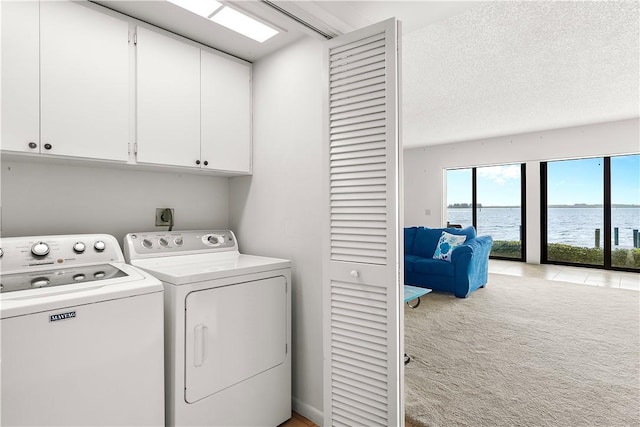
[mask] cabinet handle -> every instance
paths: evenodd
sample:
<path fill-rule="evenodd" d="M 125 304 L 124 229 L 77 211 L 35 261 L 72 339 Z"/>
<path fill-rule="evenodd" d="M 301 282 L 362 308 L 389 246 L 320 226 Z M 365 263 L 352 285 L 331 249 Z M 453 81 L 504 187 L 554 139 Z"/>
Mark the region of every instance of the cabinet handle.
<path fill-rule="evenodd" d="M 52 145 L 48 143 L 46 143 L 45 145 L 44 143 L 44 147 L 46 150 L 50 150 L 52 147 Z"/>
<path fill-rule="evenodd" d="M 195 161 L 196 165 L 200 165 L 201 161 L 200 163 L 200 160 L 197 160 Z"/>
<path fill-rule="evenodd" d="M 208 161 L 205 160 L 204 163 L 205 167 L 206 166 L 208 165 Z"/>
<path fill-rule="evenodd" d="M 34 142 L 29 142 L 28 145 L 29 148 L 33 149 L 37 148 L 37 144 Z"/>

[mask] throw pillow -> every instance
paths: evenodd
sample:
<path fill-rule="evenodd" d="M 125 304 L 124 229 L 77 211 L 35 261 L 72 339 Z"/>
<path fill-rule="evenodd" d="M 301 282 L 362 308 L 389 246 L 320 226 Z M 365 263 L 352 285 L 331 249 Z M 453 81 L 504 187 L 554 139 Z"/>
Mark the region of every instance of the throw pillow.
<path fill-rule="evenodd" d="M 436 249 L 434 253 L 433 258 L 451 262 L 451 254 L 454 248 L 463 244 L 466 240 L 466 236 L 462 235 L 456 235 L 448 233 L 443 231 L 437 244 Z"/>

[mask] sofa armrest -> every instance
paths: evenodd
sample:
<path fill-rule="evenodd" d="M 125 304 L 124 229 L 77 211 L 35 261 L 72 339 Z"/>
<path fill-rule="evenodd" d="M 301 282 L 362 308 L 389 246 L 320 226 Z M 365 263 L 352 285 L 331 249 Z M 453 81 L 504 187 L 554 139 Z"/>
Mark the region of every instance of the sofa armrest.
<path fill-rule="evenodd" d="M 473 290 L 486 284 L 488 276 L 488 261 L 493 241 L 492 236 L 478 236 L 467 241 L 462 245 L 455 248 L 452 252 L 451 261 L 455 266 L 456 277 L 455 282 L 456 289 L 455 294 L 459 297 L 465 297 Z"/>

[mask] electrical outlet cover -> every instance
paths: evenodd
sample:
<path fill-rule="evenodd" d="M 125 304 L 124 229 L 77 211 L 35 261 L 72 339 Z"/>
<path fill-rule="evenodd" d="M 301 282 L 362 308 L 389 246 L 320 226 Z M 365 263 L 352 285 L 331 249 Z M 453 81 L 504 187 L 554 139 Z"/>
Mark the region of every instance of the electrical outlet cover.
<path fill-rule="evenodd" d="M 156 208 L 155 215 L 155 225 L 158 226 L 168 226 L 170 225 L 170 221 L 163 221 L 162 216 L 163 212 L 168 208 Z M 174 210 L 175 209 L 171 208 L 172 215 L 174 215 Z"/>

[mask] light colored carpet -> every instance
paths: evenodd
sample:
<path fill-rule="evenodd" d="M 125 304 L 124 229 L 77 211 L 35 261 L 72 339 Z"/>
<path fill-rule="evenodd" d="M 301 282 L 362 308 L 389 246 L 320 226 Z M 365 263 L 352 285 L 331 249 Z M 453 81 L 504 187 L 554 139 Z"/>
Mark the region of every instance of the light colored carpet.
<path fill-rule="evenodd" d="M 424 297 L 416 310 L 405 307 L 405 350 L 413 359 L 405 368 L 405 412 L 412 426 L 640 426 L 640 292 L 496 274 L 490 274 L 488 287 L 476 291 L 466 299 L 457 299 L 451 295 L 433 292 Z"/>

